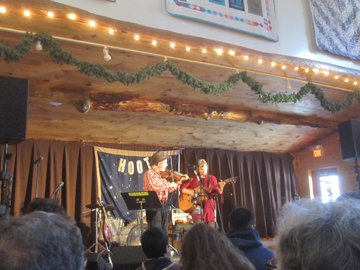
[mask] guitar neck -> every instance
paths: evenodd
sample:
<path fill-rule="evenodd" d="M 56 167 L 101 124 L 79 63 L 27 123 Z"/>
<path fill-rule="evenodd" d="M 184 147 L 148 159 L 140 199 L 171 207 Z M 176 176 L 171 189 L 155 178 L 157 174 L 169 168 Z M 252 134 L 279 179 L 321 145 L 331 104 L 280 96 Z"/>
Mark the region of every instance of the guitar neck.
<path fill-rule="evenodd" d="M 205 189 L 206 192 L 219 186 L 219 182 L 218 184 L 211 186 Z M 229 178 L 223 181 L 219 181 L 221 182 L 225 182 L 226 184 L 234 180 L 232 179 L 234 178 Z"/>

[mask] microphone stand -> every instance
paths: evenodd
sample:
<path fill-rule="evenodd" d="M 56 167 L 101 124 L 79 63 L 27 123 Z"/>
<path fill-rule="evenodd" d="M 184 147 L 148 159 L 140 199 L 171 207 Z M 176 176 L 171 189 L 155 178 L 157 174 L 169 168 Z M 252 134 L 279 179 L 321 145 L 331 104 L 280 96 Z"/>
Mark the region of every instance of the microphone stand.
<path fill-rule="evenodd" d="M 39 159 L 35 162 L 37 165 L 37 174 L 36 183 L 35 194 L 35 198 L 37 198 L 38 190 L 39 173 L 40 167 L 40 161 L 43 159 L 41 158 Z"/>
<path fill-rule="evenodd" d="M 203 192 L 205 193 L 206 191 L 206 190 L 197 172 L 196 171 L 195 167 L 194 169 L 194 173 L 196 176 L 198 180 L 198 182 L 200 186 L 200 194 L 196 194 L 199 195 L 197 196 L 198 198 L 195 198 L 194 196 L 194 200 L 199 198 L 199 196 L 201 197 L 201 196 Z M 204 223 L 203 211 L 204 205 L 203 199 L 201 199 L 201 223 Z M 204 195 L 208 196 L 207 195 L 207 194 Z"/>

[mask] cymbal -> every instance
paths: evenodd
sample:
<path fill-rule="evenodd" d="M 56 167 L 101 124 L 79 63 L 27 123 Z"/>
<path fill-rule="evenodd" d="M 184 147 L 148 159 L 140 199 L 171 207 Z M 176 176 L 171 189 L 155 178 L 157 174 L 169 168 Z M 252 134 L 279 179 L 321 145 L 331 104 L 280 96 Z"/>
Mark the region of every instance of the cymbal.
<path fill-rule="evenodd" d="M 86 208 L 92 209 L 101 208 L 101 206 L 100 205 L 95 203 L 96 204 L 90 204 L 86 205 Z M 111 211 L 116 209 L 116 207 L 111 205 L 106 204 L 102 205 L 104 206 L 105 210 Z"/>

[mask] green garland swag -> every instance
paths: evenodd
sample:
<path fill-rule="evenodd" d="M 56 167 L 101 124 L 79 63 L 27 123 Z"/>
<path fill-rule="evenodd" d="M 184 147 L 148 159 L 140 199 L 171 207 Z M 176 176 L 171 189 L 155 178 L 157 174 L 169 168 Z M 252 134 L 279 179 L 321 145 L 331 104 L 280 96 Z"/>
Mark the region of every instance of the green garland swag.
<path fill-rule="evenodd" d="M 64 64 L 73 65 L 78 68 L 78 72 L 99 78 L 103 78 L 109 83 L 120 82 L 126 85 L 137 83 L 141 83 L 146 79 L 156 76 L 160 76 L 165 70 L 169 70 L 173 76 L 194 89 L 198 89 L 202 93 L 207 94 L 218 95 L 222 92 L 231 91 L 236 84 L 241 80 L 249 86 L 253 92 L 258 95 L 258 100 L 263 103 L 271 102 L 276 104 L 279 103 L 296 102 L 301 101 L 303 97 L 309 93 L 313 94 L 320 102 L 324 109 L 334 113 L 347 108 L 356 100 L 360 103 L 360 92 L 357 90 L 348 94 L 345 102 L 332 102 L 327 99 L 321 89 L 313 83 L 308 83 L 304 86 L 296 93 L 291 94 L 281 93 L 274 94 L 268 93 L 263 90 L 263 85 L 248 75 L 246 71 L 241 72 L 231 75 L 228 79 L 221 83 L 211 83 L 203 81 L 178 67 L 167 60 L 164 62 L 158 63 L 153 66 L 146 66 L 140 72 L 130 73 L 118 71 L 113 73 L 99 64 L 91 64 L 86 62 L 82 62 L 73 57 L 71 53 L 63 50 L 57 42 L 49 35 L 42 33 L 26 33 L 26 35 L 17 45 L 14 49 L 8 47 L 4 42 L 0 43 L 0 56 L 7 62 L 20 61 L 24 55 L 29 53 L 32 45 L 38 41 L 42 43 L 43 51 L 49 51 L 51 57 L 59 64 Z"/>

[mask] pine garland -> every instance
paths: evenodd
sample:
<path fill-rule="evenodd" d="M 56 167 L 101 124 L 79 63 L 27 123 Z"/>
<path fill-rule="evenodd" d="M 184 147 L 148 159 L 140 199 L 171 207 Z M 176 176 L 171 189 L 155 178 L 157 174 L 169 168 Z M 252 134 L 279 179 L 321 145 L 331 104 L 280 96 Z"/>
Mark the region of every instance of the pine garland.
<path fill-rule="evenodd" d="M 228 79 L 221 83 L 211 83 L 203 81 L 173 64 L 168 60 L 158 63 L 153 66 L 146 66 L 141 71 L 133 73 L 118 71 L 113 73 L 101 65 L 84 62 L 77 60 L 70 52 L 64 51 L 56 41 L 49 35 L 42 33 L 26 33 L 26 36 L 18 43 L 14 49 L 9 47 L 5 42 L 0 42 L 0 57 L 4 59 L 7 63 L 20 61 L 24 55 L 28 54 L 33 44 L 40 40 L 44 51 L 49 51 L 50 56 L 59 64 L 64 64 L 76 66 L 79 72 L 91 76 L 105 79 L 108 83 L 120 82 L 126 85 L 142 83 L 146 79 L 161 75 L 164 71 L 169 70 L 171 74 L 188 86 L 198 90 L 202 93 L 209 95 L 219 95 L 223 92 L 231 91 L 240 80 L 247 84 L 254 93 L 258 95 L 259 102 L 266 103 L 284 103 L 301 101 L 303 97 L 309 93 L 313 95 L 319 100 L 322 107 L 326 110 L 335 113 L 351 106 L 356 99 L 360 103 L 360 92 L 357 90 L 348 94 L 346 100 L 342 102 L 333 102 L 327 99 L 321 89 L 313 83 L 308 83 L 304 86 L 296 93 L 289 94 L 283 93 L 272 94 L 264 91 L 262 84 L 251 77 L 247 75 L 246 71 L 241 72 L 231 75 Z"/>

